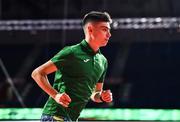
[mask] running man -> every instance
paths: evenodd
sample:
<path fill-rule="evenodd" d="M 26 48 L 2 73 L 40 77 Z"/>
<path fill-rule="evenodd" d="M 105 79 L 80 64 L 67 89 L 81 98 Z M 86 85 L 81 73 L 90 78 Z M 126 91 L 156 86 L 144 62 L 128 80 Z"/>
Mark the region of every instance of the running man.
<path fill-rule="evenodd" d="M 98 103 L 103 102 L 112 102 L 112 94 L 110 90 L 103 90 L 103 85 L 108 65 L 107 60 L 100 51 L 100 47 L 103 47 L 107 45 L 108 41 L 111 36 L 110 29 L 110 24 L 112 21 L 110 16 L 107 12 L 102 12 L 92 11 L 84 16 L 82 24 L 83 24 L 83 28 L 85 37 L 81 42 L 75 45 L 65 47 L 60 51 L 53 57 L 48 61 L 35 69 L 32 73 L 32 77 L 41 88 L 45 92 L 50 96 L 44 107 L 42 116 L 40 121 L 77 121 L 79 116 L 81 112 L 85 107 L 89 100 L 92 99 L 93 101 Z M 47 75 L 55 72 L 55 80 L 52 86 L 49 82 Z"/>

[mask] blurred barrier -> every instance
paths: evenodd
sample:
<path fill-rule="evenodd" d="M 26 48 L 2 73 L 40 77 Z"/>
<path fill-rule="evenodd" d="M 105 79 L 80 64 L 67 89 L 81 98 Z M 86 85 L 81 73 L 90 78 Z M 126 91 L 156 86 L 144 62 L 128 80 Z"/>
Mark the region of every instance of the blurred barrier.
<path fill-rule="evenodd" d="M 4 30 L 8 31 L 15 30 L 63 30 L 81 29 L 82 28 L 81 21 L 80 19 L 63 19 L 61 20 L 6 20 L 0 21 L 0 31 Z M 174 17 L 158 17 L 154 18 L 115 18 L 113 19 L 112 28 L 117 29 L 161 29 L 176 28 L 180 28 L 180 18 Z"/>
<path fill-rule="evenodd" d="M 103 108 L 99 109 L 84 109 L 81 114 L 80 119 L 81 120 L 180 120 L 180 109 L 108 109 Z M 40 118 L 42 111 L 42 109 L 40 108 L 22 108 L 24 109 L 18 108 L 1 108 L 0 111 L 0 119 L 3 120 L 37 120 Z"/>

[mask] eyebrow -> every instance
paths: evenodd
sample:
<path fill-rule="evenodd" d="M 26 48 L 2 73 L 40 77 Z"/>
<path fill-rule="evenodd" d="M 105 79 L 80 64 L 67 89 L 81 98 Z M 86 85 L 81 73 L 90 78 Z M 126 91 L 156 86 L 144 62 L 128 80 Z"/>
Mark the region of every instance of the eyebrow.
<path fill-rule="evenodd" d="M 105 28 L 110 30 L 112 28 L 105 26 L 104 27 L 103 25 L 99 27 Z"/>

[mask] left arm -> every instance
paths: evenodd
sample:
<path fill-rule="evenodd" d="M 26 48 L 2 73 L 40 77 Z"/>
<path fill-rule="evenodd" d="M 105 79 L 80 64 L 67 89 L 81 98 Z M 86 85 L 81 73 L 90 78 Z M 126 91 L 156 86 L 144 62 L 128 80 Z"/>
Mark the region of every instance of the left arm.
<path fill-rule="evenodd" d="M 95 87 L 95 89 L 91 96 L 91 99 L 95 102 L 99 102 L 97 103 L 104 102 L 112 102 L 113 98 L 112 99 L 112 94 L 110 90 L 103 90 L 103 83 L 97 83 Z"/>

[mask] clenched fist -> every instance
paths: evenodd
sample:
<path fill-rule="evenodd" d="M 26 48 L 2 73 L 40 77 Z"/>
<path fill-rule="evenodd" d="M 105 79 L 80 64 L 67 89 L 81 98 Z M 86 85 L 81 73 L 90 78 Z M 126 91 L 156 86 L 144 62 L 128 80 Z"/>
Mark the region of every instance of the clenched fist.
<path fill-rule="evenodd" d="M 70 99 L 69 95 L 64 92 L 65 93 L 59 94 L 61 93 L 56 94 L 55 98 L 54 98 L 56 102 L 60 104 L 65 107 L 69 107 L 68 106 L 71 101 L 71 97 Z"/>
<path fill-rule="evenodd" d="M 105 102 L 112 102 L 113 99 L 112 94 L 110 90 L 105 90 L 103 91 L 102 91 L 101 95 L 101 99 Z"/>

